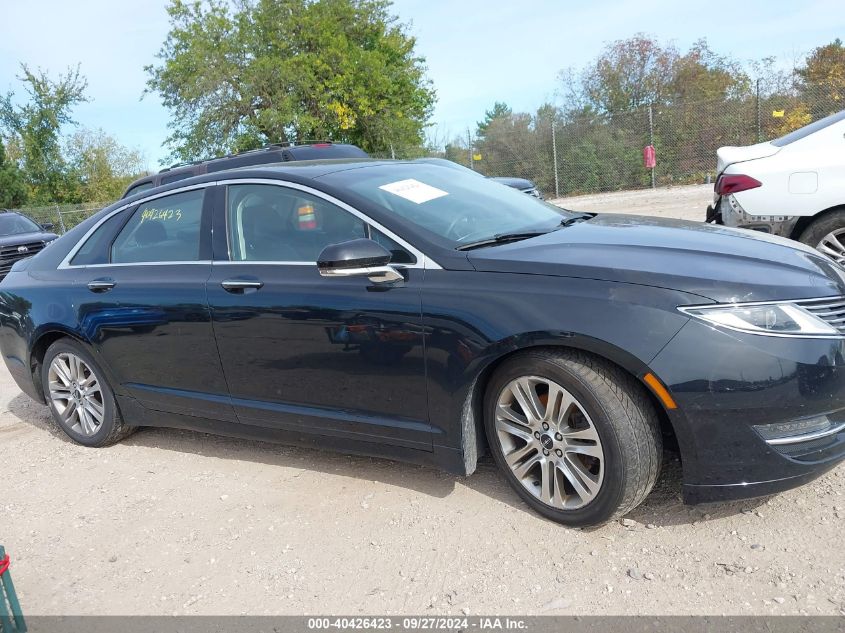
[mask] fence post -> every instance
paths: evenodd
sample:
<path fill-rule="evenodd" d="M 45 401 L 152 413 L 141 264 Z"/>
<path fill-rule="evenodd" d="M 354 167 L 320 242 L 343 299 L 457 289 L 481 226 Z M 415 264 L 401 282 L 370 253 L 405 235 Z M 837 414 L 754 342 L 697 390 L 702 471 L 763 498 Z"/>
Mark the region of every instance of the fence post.
<path fill-rule="evenodd" d="M 760 90 L 760 81 L 759 77 L 756 81 L 756 121 L 757 143 L 762 142 L 761 115 Z"/>
<path fill-rule="evenodd" d="M 558 165 L 557 153 L 556 146 L 556 138 L 555 121 L 556 120 L 552 119 L 551 126 L 551 130 L 553 150 L 554 179 L 555 189 L 555 197 L 558 198 L 560 197 L 559 188 Z"/>
<path fill-rule="evenodd" d="M 653 117 L 652 106 L 653 105 L 649 104 L 648 109 L 649 133 L 649 143 L 653 148 L 654 144 L 654 138 Z M 656 185 L 655 184 L 655 169 L 653 166 L 651 169 L 651 188 L 654 189 Z"/>
<path fill-rule="evenodd" d="M 62 234 L 66 233 L 66 229 L 63 221 L 63 217 L 61 212 L 58 206 L 56 206 L 56 211 L 61 229 Z"/>
<path fill-rule="evenodd" d="M 472 147 L 471 135 L 469 127 L 467 129 L 467 143 L 468 151 L 469 167 L 474 170 L 473 148 Z"/>

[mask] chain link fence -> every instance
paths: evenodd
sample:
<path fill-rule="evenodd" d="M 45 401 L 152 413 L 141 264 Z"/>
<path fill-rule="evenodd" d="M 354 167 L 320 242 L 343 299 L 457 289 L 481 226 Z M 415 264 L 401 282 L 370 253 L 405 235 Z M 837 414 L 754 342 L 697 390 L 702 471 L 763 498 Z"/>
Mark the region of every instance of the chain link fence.
<path fill-rule="evenodd" d="M 42 225 L 53 224 L 52 231 L 61 235 L 109 204 L 110 202 L 102 203 L 90 203 L 25 207 L 15 210 L 24 214 Z"/>
<path fill-rule="evenodd" d="M 725 145 L 743 146 L 776 138 L 845 107 L 841 99 L 820 87 L 803 86 L 801 90 L 777 94 L 761 94 L 759 82 L 750 94 L 729 99 L 667 105 L 652 105 L 613 115 L 564 116 L 553 107 L 537 115 L 517 114 L 492 120 L 482 136 L 474 137 L 470 131 L 446 145 L 444 150 L 424 153 L 454 161 L 488 176 L 512 176 L 530 179 L 549 198 L 600 192 L 711 182 L 715 176 L 716 150 Z M 653 169 L 647 168 L 643 157 L 646 146 L 654 146 L 656 163 Z M 412 150 L 401 155 L 415 157 Z"/>
<path fill-rule="evenodd" d="M 748 93 L 728 99 L 648 106 L 612 115 L 565 115 L 558 109 L 547 106 L 535 115 L 518 113 L 492 120 L 482 135 L 474 137 L 470 130 L 444 147 L 432 150 L 396 147 L 379 158 L 415 158 L 423 156 L 446 158 L 489 176 L 510 176 L 531 179 L 547 198 L 602 192 L 711 182 L 715 176 L 716 150 L 725 145 L 748 145 L 776 138 L 813 121 L 843 109 L 845 102 L 842 93 L 828 87 L 803 85 L 786 89 L 765 91 L 757 81 Z M 87 203 L 76 205 L 30 207 L 21 210 L 40 223 L 53 223 L 57 233 L 65 232 L 109 203 Z M 645 166 L 644 148 L 654 146 L 656 162 L 653 170 Z"/>

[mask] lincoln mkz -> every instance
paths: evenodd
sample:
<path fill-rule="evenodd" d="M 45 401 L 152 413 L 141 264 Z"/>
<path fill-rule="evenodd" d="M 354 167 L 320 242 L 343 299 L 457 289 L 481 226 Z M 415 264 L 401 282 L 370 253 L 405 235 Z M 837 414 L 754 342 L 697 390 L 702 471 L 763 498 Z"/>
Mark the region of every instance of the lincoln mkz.
<path fill-rule="evenodd" d="M 30 258 L 17 262 L 0 285 L 0 349 L 11 374 L 25 394 L 48 405 L 57 424 L 72 440 L 91 447 L 109 445 L 142 426 L 164 426 L 313 446 L 431 465 L 462 476 L 473 472 L 480 457 L 489 452 L 514 490 L 537 512 L 569 526 L 594 525 L 625 514 L 644 500 L 659 475 L 664 442 L 676 445 L 682 461 L 684 497 L 690 503 L 768 495 L 809 481 L 840 463 L 845 449 L 845 269 L 810 247 L 776 237 L 703 223 L 569 212 L 472 173 L 426 162 L 353 159 L 268 165 L 207 174 L 141 192 L 100 211 Z"/>

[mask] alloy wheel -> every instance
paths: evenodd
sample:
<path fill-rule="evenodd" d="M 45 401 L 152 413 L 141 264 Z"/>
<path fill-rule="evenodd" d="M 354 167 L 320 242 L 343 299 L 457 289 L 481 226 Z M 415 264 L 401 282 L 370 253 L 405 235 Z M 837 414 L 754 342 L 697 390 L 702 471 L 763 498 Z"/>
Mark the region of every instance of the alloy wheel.
<path fill-rule="evenodd" d="M 83 436 L 93 436 L 101 427 L 104 420 L 105 409 L 103 395 L 99 381 L 90 367 L 78 355 L 64 352 L 55 356 L 48 369 L 49 394 L 56 411 L 64 424 L 73 431 Z"/>
<path fill-rule="evenodd" d="M 505 461 L 513 474 L 526 490 L 543 503 L 556 509 L 571 510 L 582 507 L 594 500 L 601 488 L 604 475 L 604 452 L 595 426 L 581 403 L 566 389 L 552 380 L 535 376 L 524 376 L 511 381 L 501 392 L 496 405 L 495 426 Z"/>
<path fill-rule="evenodd" d="M 816 247 L 818 250 L 828 255 L 840 264 L 845 264 L 845 228 L 841 228 L 828 233 L 819 243 Z"/>

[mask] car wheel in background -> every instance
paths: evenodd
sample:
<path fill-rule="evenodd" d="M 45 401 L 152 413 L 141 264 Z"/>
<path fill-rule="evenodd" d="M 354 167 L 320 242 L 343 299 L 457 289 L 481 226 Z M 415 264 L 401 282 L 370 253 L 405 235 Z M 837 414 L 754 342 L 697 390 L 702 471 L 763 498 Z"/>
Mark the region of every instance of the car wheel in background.
<path fill-rule="evenodd" d="M 801 242 L 815 248 L 841 264 L 845 264 L 845 209 L 839 209 L 827 213 L 813 221 L 804 231 L 799 238 Z"/>
<path fill-rule="evenodd" d="M 641 503 L 652 489 L 659 473 L 662 455 L 662 438 L 656 412 L 642 385 L 616 366 L 591 355 L 573 350 L 554 351 L 538 350 L 522 353 L 506 361 L 493 375 L 485 396 L 485 423 L 488 440 L 495 460 L 516 492 L 533 508 L 546 517 L 569 526 L 586 526 L 599 524 L 623 515 Z"/>
<path fill-rule="evenodd" d="M 96 361 L 82 345 L 73 339 L 65 338 L 55 342 L 47 349 L 41 369 L 44 394 L 54 419 L 65 434 L 78 443 L 93 447 L 100 447 L 112 444 L 129 435 L 135 428 L 124 423 L 117 406 L 113 393 Z"/>

